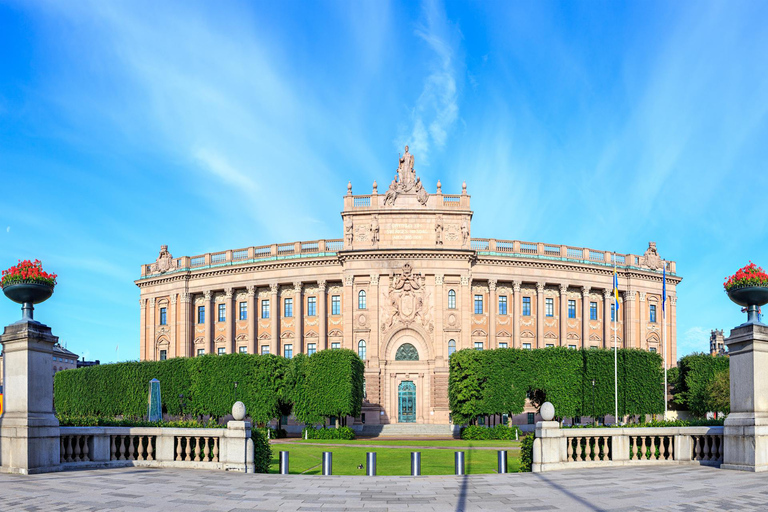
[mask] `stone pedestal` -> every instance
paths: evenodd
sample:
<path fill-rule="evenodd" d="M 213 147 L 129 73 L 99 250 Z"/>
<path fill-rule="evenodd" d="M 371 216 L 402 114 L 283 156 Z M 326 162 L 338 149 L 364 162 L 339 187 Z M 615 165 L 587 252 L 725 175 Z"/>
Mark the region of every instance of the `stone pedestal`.
<path fill-rule="evenodd" d="M 542 472 L 553 469 L 558 469 L 563 461 L 560 454 L 565 453 L 566 445 L 566 440 L 561 434 L 559 422 L 555 421 L 541 421 L 536 424 L 533 448 L 532 472 Z"/>
<path fill-rule="evenodd" d="M 25 320 L 5 327 L 4 333 L 0 338 L 4 351 L 4 413 L 0 419 L 0 469 L 4 472 L 27 474 L 59 470 L 60 456 L 59 423 L 53 412 L 53 387 L 52 354 L 54 345 L 58 340 L 49 327 L 33 320 Z"/>
<path fill-rule="evenodd" d="M 731 411 L 724 423 L 724 459 L 721 468 L 748 471 L 768 471 L 768 371 L 768 325 L 750 324 L 733 329 L 729 338 L 725 340 L 730 356 L 730 395 Z"/>

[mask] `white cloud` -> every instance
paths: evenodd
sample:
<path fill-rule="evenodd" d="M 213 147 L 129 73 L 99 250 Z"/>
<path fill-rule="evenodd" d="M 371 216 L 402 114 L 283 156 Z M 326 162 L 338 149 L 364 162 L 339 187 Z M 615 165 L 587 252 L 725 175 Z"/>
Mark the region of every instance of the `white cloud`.
<path fill-rule="evenodd" d="M 709 352 L 709 341 L 710 331 L 700 326 L 695 326 L 687 329 L 683 334 L 678 341 L 678 347 L 677 352 L 679 356 L 695 352 Z"/>

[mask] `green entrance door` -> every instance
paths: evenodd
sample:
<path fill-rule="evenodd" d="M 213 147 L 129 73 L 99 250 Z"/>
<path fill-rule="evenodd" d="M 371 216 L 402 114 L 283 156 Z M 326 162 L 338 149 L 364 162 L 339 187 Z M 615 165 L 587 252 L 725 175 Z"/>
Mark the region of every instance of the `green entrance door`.
<path fill-rule="evenodd" d="M 415 422 L 416 416 L 415 412 L 416 408 L 416 385 L 411 381 L 404 381 L 400 383 L 398 390 L 398 422 L 407 423 Z"/>

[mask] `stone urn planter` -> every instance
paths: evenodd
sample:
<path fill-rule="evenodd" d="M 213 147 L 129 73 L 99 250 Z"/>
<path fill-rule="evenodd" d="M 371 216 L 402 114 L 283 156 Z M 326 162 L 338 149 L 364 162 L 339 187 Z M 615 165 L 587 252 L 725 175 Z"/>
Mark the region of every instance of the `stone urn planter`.
<path fill-rule="evenodd" d="M 3 287 L 3 293 L 11 300 L 22 305 L 22 321 L 26 321 L 33 320 L 33 316 L 34 304 L 38 304 L 43 302 L 52 296 L 54 288 L 53 285 L 35 282 L 21 282 Z"/>
<path fill-rule="evenodd" d="M 768 286 L 742 286 L 740 287 L 734 287 L 726 291 L 731 301 L 739 305 L 747 308 L 748 320 L 742 326 L 753 324 L 761 325 L 765 325 L 760 322 L 758 318 L 758 313 L 759 307 L 768 303 Z"/>

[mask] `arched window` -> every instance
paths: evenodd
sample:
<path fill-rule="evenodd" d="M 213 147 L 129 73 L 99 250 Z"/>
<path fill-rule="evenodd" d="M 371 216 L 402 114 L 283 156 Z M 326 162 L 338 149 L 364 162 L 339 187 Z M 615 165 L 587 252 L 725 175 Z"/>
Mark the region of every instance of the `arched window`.
<path fill-rule="evenodd" d="M 406 361 L 418 361 L 419 357 L 417 349 L 413 345 L 409 343 L 405 343 L 398 348 L 395 356 L 395 360 Z"/>
<path fill-rule="evenodd" d="M 362 309 L 362 310 L 366 309 L 366 294 L 365 290 L 360 290 L 358 296 L 358 309 Z"/>
<path fill-rule="evenodd" d="M 450 339 L 448 343 L 448 352 L 449 358 L 451 354 L 453 354 L 456 350 L 456 342 L 454 339 Z"/>
<path fill-rule="evenodd" d="M 451 309 L 456 309 L 456 295 L 455 291 L 451 289 L 448 293 L 448 308 Z"/>
<path fill-rule="evenodd" d="M 361 359 L 364 360 L 366 359 L 366 343 L 364 340 L 360 340 L 358 344 L 358 354 Z"/>

